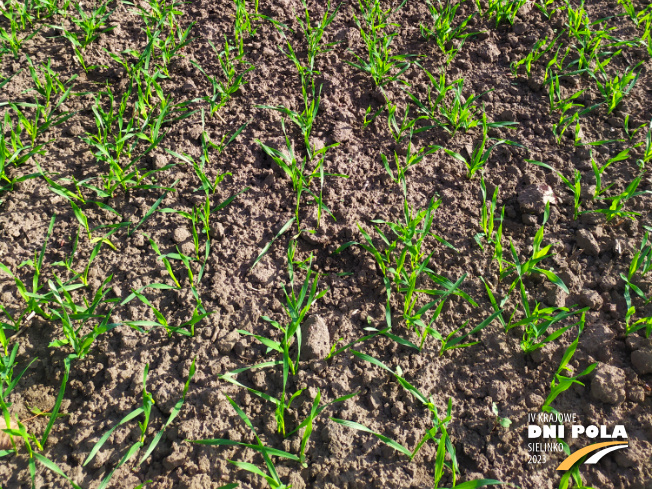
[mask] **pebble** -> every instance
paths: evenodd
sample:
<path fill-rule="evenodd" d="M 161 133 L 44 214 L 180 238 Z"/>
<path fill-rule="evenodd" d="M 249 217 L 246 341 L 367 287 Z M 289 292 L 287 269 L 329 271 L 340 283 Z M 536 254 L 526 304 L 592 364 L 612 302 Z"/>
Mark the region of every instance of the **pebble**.
<path fill-rule="evenodd" d="M 626 379 L 624 371 L 617 367 L 609 365 L 601 365 L 598 369 L 591 383 L 591 393 L 594 398 L 607 404 L 621 404 L 625 399 L 625 391 Z"/>
<path fill-rule="evenodd" d="M 634 367 L 639 374 L 643 375 L 647 374 L 652 373 L 652 349 L 640 349 L 632 352 L 631 356 L 631 360 Z"/>
<path fill-rule="evenodd" d="M 307 360 L 324 359 L 330 353 L 330 334 L 327 326 L 320 316 L 312 316 L 302 323 L 302 357 Z"/>
<path fill-rule="evenodd" d="M 590 256 L 598 256 L 600 252 L 600 248 L 598 242 L 590 230 L 582 229 L 577 232 L 576 238 L 576 242 L 579 247 L 584 251 L 584 253 Z"/>
<path fill-rule="evenodd" d="M 544 212 L 546 203 L 550 203 L 552 205 L 556 204 L 558 200 L 550 186 L 544 183 L 538 183 L 540 184 L 529 185 L 519 193 L 517 200 L 522 212 L 530 214 L 540 214 Z"/>
<path fill-rule="evenodd" d="M 191 237 L 191 234 L 189 230 L 184 227 L 179 227 L 174 230 L 173 237 L 173 239 L 175 243 L 179 244 L 185 241 Z"/>
<path fill-rule="evenodd" d="M 228 333 L 218 340 L 218 347 L 221 352 L 231 352 L 240 338 L 240 333 L 235 330 Z"/>
<path fill-rule="evenodd" d="M 598 292 L 590 289 L 583 289 L 580 294 L 580 298 L 579 302 L 582 307 L 589 307 L 594 310 L 598 310 L 602 307 L 603 303 L 603 299 Z"/>

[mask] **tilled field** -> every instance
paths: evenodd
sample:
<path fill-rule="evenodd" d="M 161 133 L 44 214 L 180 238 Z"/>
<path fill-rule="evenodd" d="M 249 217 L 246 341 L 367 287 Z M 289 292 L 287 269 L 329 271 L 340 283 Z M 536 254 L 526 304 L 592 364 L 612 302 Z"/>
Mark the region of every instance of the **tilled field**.
<path fill-rule="evenodd" d="M 242 488 L 475 488 L 504 483 L 524 488 L 652 488 L 652 300 L 652 253 L 649 241 L 652 144 L 652 79 L 648 71 L 652 42 L 652 7 L 638 1 L 499 0 L 307 3 L 298 0 L 74 3 L 2 2 L 0 87 L 0 283 L 1 327 L 0 400 L 6 431 L 0 438 L 1 487 Z M 625 426 L 630 447 L 565 472 L 554 470 L 568 455 L 563 451 L 532 453 L 527 443 L 558 441 L 527 438 L 531 415 L 573 412 L 579 425 Z M 608 438 L 563 437 L 568 453 Z"/>

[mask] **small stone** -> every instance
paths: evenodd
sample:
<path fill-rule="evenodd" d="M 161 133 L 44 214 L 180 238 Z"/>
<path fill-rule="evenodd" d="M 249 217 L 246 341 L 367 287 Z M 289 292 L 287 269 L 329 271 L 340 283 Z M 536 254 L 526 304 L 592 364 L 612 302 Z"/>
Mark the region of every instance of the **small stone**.
<path fill-rule="evenodd" d="M 221 223 L 217 222 L 210 224 L 209 230 L 210 236 L 213 239 L 220 241 L 224 238 L 224 227 Z"/>
<path fill-rule="evenodd" d="M 501 52 L 500 51 L 495 44 L 491 43 L 483 43 L 482 47 L 479 49 L 478 54 L 480 57 L 489 62 L 493 62 L 497 60 L 500 56 Z"/>
<path fill-rule="evenodd" d="M 197 124 L 195 124 L 189 128 L 187 133 L 190 139 L 194 141 L 198 140 L 203 132 L 202 129 L 201 125 Z"/>
<path fill-rule="evenodd" d="M 196 90 L 196 86 L 192 80 L 188 79 L 184 85 L 182 87 L 182 91 L 186 93 L 190 93 L 195 91 Z"/>
<path fill-rule="evenodd" d="M 512 28 L 514 33 L 518 35 L 521 35 L 525 33 L 528 29 L 529 28 L 527 24 L 523 23 L 515 23 Z"/>
<path fill-rule="evenodd" d="M 542 406 L 544 402 L 545 401 L 543 397 L 535 393 L 530 393 L 526 398 L 526 405 L 530 408 L 536 408 Z"/>
<path fill-rule="evenodd" d="M 234 347 L 240 338 L 240 334 L 238 331 L 234 330 L 221 337 L 218 341 L 218 347 L 221 352 L 228 352 L 232 351 Z"/>
<path fill-rule="evenodd" d="M 613 275 L 604 275 L 599 282 L 599 286 L 602 291 L 606 292 L 610 291 L 616 287 L 618 283 L 618 279 Z"/>
<path fill-rule="evenodd" d="M 557 204 L 558 200 L 550 186 L 544 183 L 542 183 L 526 186 L 519 194 L 517 200 L 522 212 L 530 214 L 540 214 L 544 212 L 546 203 Z"/>
<path fill-rule="evenodd" d="M 579 302 L 582 307 L 589 307 L 593 310 L 598 310 L 602 307 L 603 303 L 603 299 L 598 292 L 590 289 L 583 289 L 580 294 L 580 298 Z"/>
<path fill-rule="evenodd" d="M 159 170 L 165 167 L 169 162 L 168 156 L 163 154 L 156 154 L 152 159 L 152 163 L 154 168 Z"/>
<path fill-rule="evenodd" d="M 186 462 L 188 449 L 182 445 L 175 445 L 176 450 L 173 451 L 167 458 L 163 460 L 163 466 L 168 470 L 173 470 L 176 468 L 182 466 Z"/>
<path fill-rule="evenodd" d="M 289 479 L 289 483 L 288 487 L 292 487 L 294 489 L 304 489 L 306 488 L 306 484 L 300 473 L 297 471 L 295 471 L 290 474 Z"/>
<path fill-rule="evenodd" d="M 175 243 L 179 244 L 185 241 L 191 237 L 191 233 L 184 227 L 179 227 L 174 230 L 173 237 L 173 239 Z"/>
<path fill-rule="evenodd" d="M 609 365 L 601 365 L 594 377 L 591 384 L 591 393 L 594 398 L 608 404 L 617 404 L 622 403 L 625 399 L 625 389 L 626 379 L 624 371 L 617 367 Z"/>
<path fill-rule="evenodd" d="M 648 348 L 652 348 L 652 339 L 647 339 L 641 336 L 637 335 L 629 335 L 626 339 L 626 345 L 630 350 L 630 351 Z"/>
<path fill-rule="evenodd" d="M 321 360 L 310 363 L 310 368 L 315 374 L 320 375 L 325 370 L 327 366 L 327 362 L 324 360 Z"/>
<path fill-rule="evenodd" d="M 590 256 L 598 256 L 600 252 L 600 248 L 598 243 L 595 237 L 590 231 L 585 229 L 582 229 L 577 232 L 576 238 L 576 242 L 579 248 L 581 248 L 584 252 L 586 254 Z"/>
<path fill-rule="evenodd" d="M 81 135 L 85 132 L 83 127 L 78 123 L 74 123 L 69 129 L 68 127 L 68 134 L 73 137 L 76 137 Z"/>
<path fill-rule="evenodd" d="M 180 250 L 184 255 L 189 256 L 193 256 L 195 253 L 194 241 L 186 241 L 180 245 Z"/>
<path fill-rule="evenodd" d="M 489 388 L 489 394 L 494 401 L 501 401 L 507 399 L 508 396 L 507 385 L 503 382 L 497 380 L 493 380 Z"/>
<path fill-rule="evenodd" d="M 582 224 L 586 225 L 595 226 L 607 223 L 606 222 L 606 218 L 604 214 L 595 212 L 589 212 L 587 213 L 581 214 L 579 219 Z"/>
<path fill-rule="evenodd" d="M 615 338 L 615 334 L 605 323 L 600 321 L 593 324 L 589 323 L 586 327 L 583 336 L 582 341 L 587 352 L 593 355 L 597 355 L 607 350 L 606 345 Z"/>
<path fill-rule="evenodd" d="M 302 355 L 306 360 L 323 359 L 330 353 L 330 334 L 327 326 L 320 316 L 312 316 L 302 323 Z"/>
<path fill-rule="evenodd" d="M 546 297 L 547 303 L 552 306 L 561 307 L 565 306 L 568 295 L 565 291 L 559 287 L 555 286 L 550 289 Z"/>
<path fill-rule="evenodd" d="M 333 140 L 337 142 L 345 142 L 349 141 L 352 137 L 353 128 L 349 125 L 345 123 L 337 123 L 333 129 L 332 136 Z"/>
<path fill-rule="evenodd" d="M 631 356 L 631 360 L 634 367 L 639 374 L 643 375 L 647 374 L 652 373 L 652 349 L 640 349 L 632 352 Z"/>
<path fill-rule="evenodd" d="M 133 238 L 133 243 L 135 247 L 141 248 L 145 246 L 145 237 L 141 234 L 135 234 Z"/>
<path fill-rule="evenodd" d="M 636 385 L 628 389 L 627 394 L 627 400 L 632 402 L 641 403 L 645 401 L 645 393 L 644 389 L 640 386 Z"/>

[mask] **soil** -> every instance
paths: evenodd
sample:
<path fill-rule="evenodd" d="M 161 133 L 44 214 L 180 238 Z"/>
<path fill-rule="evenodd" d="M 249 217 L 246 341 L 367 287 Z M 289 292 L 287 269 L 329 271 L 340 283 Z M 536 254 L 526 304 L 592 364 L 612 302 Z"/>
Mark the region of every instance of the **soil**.
<path fill-rule="evenodd" d="M 138 468 L 131 462 L 118 470 L 110 486 L 130 489 L 150 479 L 149 488 L 216 488 L 233 481 L 243 488 L 265 488 L 265 481 L 228 463 L 227 459 L 261 464 L 263 458 L 246 448 L 188 444 L 187 439 L 224 438 L 252 443 L 253 437 L 226 399 L 227 394 L 243 408 L 266 445 L 298 453 L 300 437 L 282 438 L 276 431 L 273 405 L 217 377 L 221 374 L 275 358 L 259 342 L 236 331 L 275 336 L 275 330 L 261 315 L 284 322 L 284 286 L 288 283 L 286 250 L 294 232 L 283 233 L 257 267 L 249 269 L 261 250 L 295 213 L 292 185 L 254 140 L 279 148 L 284 139 L 278 112 L 255 107 L 262 104 L 300 108 L 301 90 L 295 67 L 278 49 L 285 41 L 270 22 L 261 22 L 256 36 L 245 43 L 246 58 L 255 65 L 246 85 L 216 117 L 204 119 L 205 129 L 214 142 L 248 121 L 247 127 L 221 155 L 213 153 L 209 176 L 230 172 L 212 198 L 213 206 L 246 187 L 250 188 L 212 216 L 216 236 L 198 292 L 211 315 L 197 325 L 195 337 L 169 336 L 159 327 L 144 335 L 124 324 L 99 337 L 86 358 L 74 361 L 59 418 L 42 452 L 82 487 L 95 487 L 140 435 L 135 421 L 117 429 L 90 465 L 81 465 L 100 436 L 141 403 L 143 369 L 149 364 L 148 388 L 155 400 L 148 436 L 156 434 L 181 395 L 193 358 L 198 366 L 182 409 L 149 459 Z M 619 274 L 625 273 L 650 221 L 650 195 L 641 194 L 626 203 L 639 217 L 607 220 L 592 212 L 573 220 L 573 197 L 555 174 L 526 162 L 526 157 L 548 163 L 567 176 L 579 168 L 583 185 L 595 184 L 588 150 L 564 136 L 558 145 L 551 130 L 559 115 L 549 115 L 547 88 L 541 86 L 543 63 L 535 64 L 532 78 L 511 75 L 510 63 L 528 54 L 534 43 L 563 25 L 563 15 L 547 20 L 528 2 L 511 27 L 476 17 L 470 28 L 483 34 L 469 38 L 448 67 L 437 45 L 420 37 L 419 22 L 430 22 L 425 3 L 409 0 L 393 20 L 400 25 L 393 52 L 422 54 L 419 63 L 435 74 L 443 67 L 449 80 L 464 77 L 464 95 L 492 90 L 481 98 L 490 121 L 518 121 L 517 130 L 493 129 L 491 135 L 517 141 L 528 149 L 504 145 L 495 149 L 483 174 L 490 194 L 499 186 L 498 206 L 505 206 L 504 234 L 523 258 L 530 255 L 534 236 L 542 223 L 543 208 L 527 204 L 532 185 L 549 184 L 558 200 L 545 227 L 544 243 L 552 243 L 555 255 L 541 264 L 559 274 L 571 292 L 566 295 L 539 275 L 525 280 L 530 299 L 551 306 L 588 306 L 586 324 L 571 364 L 576 374 L 596 361 L 599 367 L 552 403 L 560 413 L 575 413 L 583 424 L 625 425 L 631 447 L 608 455 L 597 464 L 581 466 L 585 484 L 598 488 L 652 488 L 652 376 L 637 359 L 652 346 L 640 333 L 625 337 L 624 283 Z M 358 3 L 344 1 L 324 40 L 339 43 L 317 59 L 322 98 L 312 137 L 317 145 L 341 144 L 326 154 L 326 171 L 349 176 L 326 178 L 323 198 L 337 220 L 324 216 L 316 234 L 303 233 L 298 240 L 298 256 L 314 255 L 313 268 L 323 274 L 319 283 L 330 290 L 308 314 L 327 326 L 329 343 L 353 341 L 385 325 L 385 294 L 381 275 L 370 254 L 355 246 L 333 254 L 346 241 L 363 239 L 357 225 L 371 231 L 373 219 L 402 219 L 402 190 L 388 179 L 379 155 L 406 152 L 405 142 L 394 144 L 384 112 L 366 128 L 361 127 L 366 107 L 380 108 L 383 96 L 367 75 L 345 63 L 365 49 L 353 19 Z M 452 418 L 448 428 L 458 456 L 462 480 L 493 478 L 525 488 L 557 488 L 563 453 L 552 453 L 545 464 L 528 463 L 527 415 L 539 413 L 564 352 L 576 336 L 576 327 L 534 355 L 525 356 L 520 348 L 521 328 L 505 333 L 496 320 L 475 337 L 479 344 L 439 355 L 439 342 L 430 337 L 421 353 L 381 336 L 355 346 L 393 368 L 400 366 L 406 379 L 432 398 L 441 413 L 452 399 Z M 307 466 L 278 458 L 275 465 L 282 480 L 295 488 L 432 488 L 436 445 L 429 441 L 411 462 L 372 436 L 331 422 L 328 416 L 355 421 L 412 448 L 432 425 L 429 412 L 386 372 L 346 352 L 323 360 L 324 330 L 310 333 L 318 341 L 287 389 L 306 388 L 287 415 L 290 430 L 308 414 L 318 388 L 324 403 L 356 391 L 359 395 L 328 408 L 317 420 L 307 450 Z M 76 61 L 70 44 L 46 24 L 22 49 L 20 58 L 2 57 L 1 76 L 16 75 L 2 90 L 2 101 L 31 100 L 26 54 L 38 63 L 50 60 L 63 79 L 78 75 L 64 109 L 75 115 L 42 136 L 48 153 L 35 159 L 52 178 L 90 178 L 105 170 L 79 137 L 96 129 L 89 95 L 109 83 L 118 95 L 125 86 L 125 72 L 107 55 L 146 45 L 140 19 L 128 4 L 114 3 L 110 23 L 117 28 L 99 37 L 86 51 L 88 64 L 105 65 L 86 74 Z M 408 171 L 408 200 L 417 209 L 440 197 L 432 230 L 459 249 L 459 253 L 428 240 L 432 269 L 454 281 L 467 274 L 461 288 L 479 304 L 474 308 L 458 296 L 448 302 L 435 326 L 445 336 L 468 320 L 476 325 L 493 312 L 480 276 L 496 286 L 499 273 L 490 248 L 481 249 L 472 237 L 479 232 L 481 200 L 479 175 L 469 181 L 463 164 L 439 150 Z M 40 178 L 24 181 L 0 198 L 0 261 L 31 284 L 31 268 L 18 266 L 41 248 L 52 215 L 56 221 L 45 255 L 43 277 L 68 276 L 52 264 L 68 255 L 79 224 L 69 204 Z M 104 246 L 91 267 L 88 297 L 112 274 L 110 297 L 125 298 L 133 290 L 154 282 L 171 283 L 163 265 L 143 235 L 152 236 L 164 253 L 193 248 L 188 221 L 180 215 L 156 212 L 130 236 L 122 229 L 111 237 L 117 251 Z M 219 46 L 233 33 L 233 2 L 200 0 L 182 4 L 180 22 L 196 38 L 170 65 L 170 77 L 161 81 L 163 91 L 181 102 L 209 94 L 212 87 L 189 60 L 195 60 L 210 74 L 220 70 L 207 40 Z M 62 378 L 66 349 L 47 346 L 61 335 L 60 324 L 35 317 L 21 333 L 17 363 L 20 370 L 36 357 L 10 397 L 14 416 L 25 420 L 32 409 L 52 410 Z M 645 129 L 630 143 L 622 128 L 627 113 L 633 128 L 652 120 L 652 79 L 645 49 L 629 48 L 612 63 L 615 70 L 645 60 L 638 83 L 612 114 L 602 107 L 581 119 L 585 140 L 625 139 L 592 148 L 601 164 L 641 139 Z M 179 162 L 162 148 L 199 157 L 202 122 L 200 113 L 167 125 L 162 144 L 141 162 L 151 169 Z M 158 185 L 176 185 L 160 206 L 189 211 L 204 195 L 191 165 L 178 165 L 157 175 Z M 191 317 L 194 305 L 187 278 L 181 291 L 146 289 L 147 298 L 175 325 Z M 105 200 L 125 219 L 138 223 L 163 192 L 150 188 Z M 463 154 L 479 138 L 477 129 L 451 137 L 437 127 L 415 135 L 414 146 L 443 145 Z M 300 1 L 282 0 L 260 3 L 260 13 L 298 29 L 287 37 L 295 47 L 305 45 L 292 12 L 300 12 Z M 0 483 L 7 488 L 30 487 L 26 453 L 22 449 L 0 465 Z M 604 180 L 621 192 L 637 174 L 641 147 L 606 171 Z M 271 368 L 241 374 L 238 381 L 276 396 L 280 394 L 280 370 Z M 563 91 L 586 89 L 580 102 L 588 106 L 602 99 L 590 77 L 563 78 Z M 147 306 L 135 300 L 113 310 L 112 323 L 154 318 Z M 0 274 L 0 304 L 16 311 L 23 304 L 12 278 Z M 586 5 L 592 21 L 621 11 L 617 2 L 599 0 Z M 119 223 L 118 217 L 91 204 L 83 207 L 92 226 Z M 413 93 L 425 98 L 427 78 L 416 66 L 403 74 Z M 64 479 L 37 464 L 37 487 L 65 487 Z M 630 37 L 636 30 L 626 16 L 609 19 L 615 36 Z M 401 112 L 408 97 L 397 83 L 384 88 Z M 299 213 L 307 228 L 316 228 L 316 210 L 305 203 Z M 78 263 L 86 263 L 93 245 L 81 234 Z M 401 321 L 394 321 L 394 333 L 417 342 Z M 48 420 L 39 416 L 27 424 L 39 436 Z M 295 125 L 286 125 L 299 153 L 304 147 Z M 605 207 L 585 193 L 581 210 Z M 462 4 L 457 18 L 477 10 L 473 1 Z M 512 426 L 498 427 L 492 403 Z M 566 438 L 574 452 L 589 441 Z M 37 172 L 34 160 L 13 174 Z M 324 2 L 310 2 L 311 12 L 324 13 Z M 640 315 L 652 316 L 652 308 L 636 302 Z M 652 190 L 647 173 L 638 190 Z M 48 24 L 71 23 L 57 15 Z M 649 280 L 638 285 L 650 295 Z M 453 485 L 448 474 L 441 487 Z"/>

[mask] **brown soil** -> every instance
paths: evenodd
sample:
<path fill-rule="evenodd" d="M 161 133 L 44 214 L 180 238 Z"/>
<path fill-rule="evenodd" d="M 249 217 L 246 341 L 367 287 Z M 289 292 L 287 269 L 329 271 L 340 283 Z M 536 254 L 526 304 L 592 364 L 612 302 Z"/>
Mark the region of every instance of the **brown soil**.
<path fill-rule="evenodd" d="M 215 488 L 232 481 L 244 488 L 264 488 L 266 482 L 226 462 L 232 460 L 262 463 L 251 449 L 192 445 L 185 439 L 220 438 L 251 442 L 252 437 L 224 396 L 229 395 L 244 409 L 266 444 L 298 454 L 300 438 L 277 435 L 272 404 L 217 378 L 220 374 L 272 358 L 256 340 L 233 333 L 237 328 L 264 335 L 275 334 L 261 314 L 282 321 L 290 231 L 277 240 L 263 260 L 249 272 L 256 255 L 294 213 L 294 195 L 289 181 L 262 152 L 255 139 L 278 148 L 283 141 L 279 114 L 254 107 L 258 104 L 300 106 L 300 83 L 294 67 L 277 48 L 284 41 L 273 26 L 265 21 L 244 49 L 256 69 L 247 76 L 249 83 L 205 128 L 214 141 L 249 120 L 246 130 L 219 156 L 213 156 L 211 172 L 231 172 L 214 196 L 213 205 L 246 187 L 252 187 L 211 218 L 221 224 L 199 292 L 211 316 L 198 324 L 196 337 L 168 336 L 160 327 L 144 335 L 124 325 L 99 338 L 87 358 L 74 363 L 61 412 L 43 453 L 83 487 L 95 487 L 140 435 L 135 422 L 116 431 L 90 466 L 81 465 L 100 436 L 141 403 L 143 368 L 149 362 L 148 388 L 156 400 L 149 431 L 156 434 L 181 393 L 193 357 L 198 366 L 184 407 L 151 457 L 134 471 L 131 463 L 119 469 L 110 486 L 131 488 L 151 478 L 150 488 Z M 566 175 L 579 168 L 585 186 L 593 182 L 588 151 L 565 136 L 558 146 L 550 129 L 558 116 L 548 114 L 548 91 L 535 82 L 544 74 L 539 62 L 531 80 L 510 75 L 510 62 L 522 58 L 536 42 L 562 24 L 561 16 L 549 21 L 528 4 L 511 27 L 478 18 L 471 29 L 487 31 L 468 40 L 447 70 L 448 80 L 465 77 L 465 94 L 494 90 L 482 97 L 489 120 L 520 122 L 517 131 L 494 130 L 529 149 L 501 146 L 493 152 L 484 175 L 490 193 L 500 185 L 499 206 L 505 205 L 505 236 L 526 257 L 543 215 L 526 213 L 518 198 L 531 184 L 549 183 L 560 200 L 546 226 L 544 243 L 554 243 L 555 256 L 542 263 L 558 272 L 571 291 L 567 296 L 539 276 L 525 281 L 531 298 L 549 305 L 589 305 L 586 326 L 571 364 L 577 373 L 597 360 L 597 371 L 554 401 L 559 412 L 576 413 L 583 424 L 625 425 L 631 446 L 581 470 L 586 484 L 598 488 L 652 488 L 652 418 L 649 374 L 639 374 L 631 362 L 632 351 L 650 348 L 643 336 L 625 337 L 623 279 L 648 223 L 650 196 L 640 195 L 627 204 L 640 217 L 607 221 L 593 213 L 573 221 L 571 194 L 557 177 L 524 161 L 525 157 L 549 163 Z M 366 334 L 364 327 L 384 327 L 385 299 L 381 276 L 370 255 L 356 247 L 332 254 L 343 242 L 361 238 L 357 223 L 370 231 L 372 219 L 401 219 L 403 193 L 387 179 L 380 157 L 405 148 L 394 144 L 383 113 L 366 129 L 361 128 L 365 108 L 382 100 L 369 77 L 344 62 L 364 48 L 353 19 L 357 2 L 344 2 L 325 39 L 341 43 L 317 60 L 323 99 L 312 137 L 322 145 L 341 142 L 326 158 L 327 171 L 351 177 L 327 179 L 323 197 L 338 220 L 325 218 L 316 235 L 303 234 L 299 240 L 300 256 L 316 255 L 313 267 L 324 274 L 319 283 L 331 290 L 310 312 L 326 322 L 332 343 L 341 338 L 346 343 Z M 393 368 L 400 364 L 406 378 L 434 400 L 441 412 L 452 398 L 453 412 L 449 430 L 458 455 L 462 481 L 482 477 L 499 479 L 526 488 L 550 488 L 558 486 L 561 453 L 542 465 L 528 464 L 527 415 L 539 412 L 564 351 L 576 335 L 576 328 L 536 354 L 525 357 L 520 347 L 520 327 L 505 335 L 497 320 L 478 335 L 479 344 L 439 355 L 439 345 L 432 336 L 421 353 L 379 336 L 355 347 Z M 431 425 L 429 413 L 387 373 L 345 352 L 329 360 L 304 361 L 288 389 L 307 388 L 288 415 L 290 427 L 306 416 L 318 387 L 325 402 L 358 390 L 359 396 L 331 407 L 318 418 L 307 451 L 307 469 L 294 462 L 277 460 L 279 476 L 294 488 L 432 488 L 436 446 L 430 441 L 411 462 L 373 437 L 330 422 L 328 416 L 353 420 L 413 447 Z M 493 312 L 480 277 L 495 285 L 499 276 L 489 248 L 481 250 L 475 242 L 481 204 L 479 177 L 468 181 L 463 164 L 439 151 L 409 171 L 409 203 L 421 208 L 435 195 L 443 200 L 434 220 L 434 231 L 459 249 L 459 254 L 432 241 L 431 269 L 453 280 L 468 274 L 461 288 L 480 305 L 475 309 L 459 298 L 449 301 L 436 327 L 445 335 L 468 320 L 475 325 Z M 1 100 L 28 100 L 31 85 L 25 54 L 39 63 L 49 58 L 64 80 L 78 73 L 73 92 L 96 92 L 108 82 L 120 94 L 125 72 L 106 54 L 145 46 L 139 17 L 117 2 L 110 23 L 118 28 L 102 36 L 88 49 L 88 64 L 107 65 L 86 75 L 74 58 L 70 44 L 47 25 L 24 47 L 19 60 L 5 54 L 0 69 L 4 77 L 23 68 L 2 90 Z M 43 179 L 32 179 L 3 194 L 0 210 L 0 261 L 31 283 L 30 267 L 17 267 L 40 249 L 52 214 L 58 216 L 45 256 L 44 278 L 63 271 L 50 265 L 69 254 L 78 223 L 67 201 L 51 192 Z M 182 216 L 156 212 L 131 237 L 119 230 L 112 239 L 118 251 L 104 247 L 92 266 L 90 292 L 113 273 L 111 297 L 126 297 L 131 290 L 153 282 L 168 282 L 164 267 L 141 233 L 154 237 L 163 253 L 174 251 L 176 230 L 189 226 Z M 182 102 L 210 93 L 206 79 L 188 60 L 196 60 L 211 74 L 219 70 L 206 39 L 221 47 L 224 35 L 233 36 L 233 2 L 200 0 L 183 4 L 181 22 L 197 37 L 171 65 L 170 78 L 162 81 L 163 90 Z M 49 341 L 61 336 L 60 325 L 35 317 L 20 337 L 19 369 L 37 356 L 9 399 L 19 420 L 30 416 L 28 408 L 51 409 L 60 386 L 67 349 L 48 348 Z M 90 96 L 77 95 L 64 104 L 76 115 L 43 136 L 48 154 L 37 159 L 45 171 L 79 179 L 96 176 L 101 169 L 79 136 L 95 128 Z M 631 114 L 630 128 L 652 119 L 652 81 L 646 65 L 634 89 L 611 115 L 602 107 L 581 120 L 586 140 L 623 138 L 623 116 Z M 395 52 L 424 54 L 420 63 L 434 73 L 445 63 L 436 45 L 422 39 L 418 26 L 428 18 L 424 3 L 410 0 L 394 20 L 403 26 L 394 42 Z M 163 144 L 143 160 L 149 169 L 175 160 L 161 148 L 199 156 L 200 113 L 167 126 Z M 188 210 L 200 200 L 199 182 L 191 166 L 178 165 L 158 176 L 160 185 L 179 181 L 160 206 Z M 193 313 L 192 297 L 186 283 L 183 291 L 147 289 L 148 299 L 173 322 L 182 322 Z M 137 223 L 162 192 L 148 189 L 106 201 L 126 219 Z M 30 487 L 26 453 L 22 449 L 0 465 L 0 483 L 7 488 Z M 415 136 L 416 147 L 437 143 L 462 153 L 478 138 L 477 129 L 451 138 L 443 130 L 433 129 Z M 276 396 L 280 390 L 280 370 L 242 373 L 240 381 Z M 261 13 L 297 28 L 293 13 L 300 1 L 261 1 Z M 636 174 L 635 156 L 608 169 L 604 180 L 621 192 Z M 112 322 L 153 318 L 149 309 L 136 300 L 114 310 Z M 611 405 L 595 398 L 594 377 L 607 368 L 617 396 Z M 14 311 L 22 305 L 14 281 L 0 274 L 0 303 Z M 568 89 L 588 88 L 582 101 L 587 106 L 602 99 L 589 78 L 565 80 Z M 64 487 L 63 479 L 37 464 L 37 487 Z M 596 1 L 587 6 L 592 20 L 622 9 L 613 1 Z M 594 154 L 602 162 L 635 143 L 626 141 L 595 147 Z M 120 221 L 92 204 L 85 209 L 92 226 Z M 427 78 L 415 67 L 404 74 L 412 89 L 424 96 Z M 633 33 L 630 20 L 621 16 L 608 21 L 623 38 Z M 508 429 L 496 426 L 492 403 L 513 423 Z M 300 214 L 309 227 L 314 226 L 315 210 L 304 204 Z M 402 107 L 407 97 L 396 84 L 386 90 Z M 79 264 L 90 255 L 92 244 L 80 238 Z M 649 59 L 643 50 L 627 48 L 626 60 Z M 39 435 L 47 421 L 39 417 L 27 425 Z M 295 125 L 287 124 L 298 151 L 303 147 Z M 399 320 L 393 332 L 416 341 Z M 474 2 L 466 1 L 457 16 L 475 11 Z M 586 197 L 581 210 L 605 206 Z M 289 38 L 296 48 L 306 42 L 299 33 Z M 638 190 L 652 190 L 647 174 Z M 312 11 L 323 12 L 323 3 L 310 2 Z M 18 171 L 25 174 L 37 171 L 32 163 Z M 638 304 L 641 315 L 652 316 L 652 310 Z M 613 63 L 623 70 L 623 57 Z M 578 450 L 585 439 L 570 445 Z M 49 23 L 65 22 L 57 15 Z"/>

